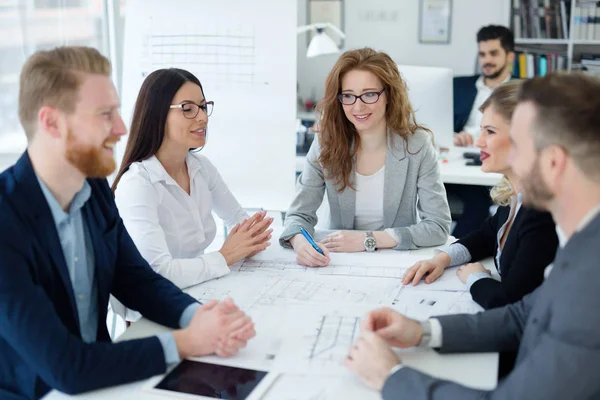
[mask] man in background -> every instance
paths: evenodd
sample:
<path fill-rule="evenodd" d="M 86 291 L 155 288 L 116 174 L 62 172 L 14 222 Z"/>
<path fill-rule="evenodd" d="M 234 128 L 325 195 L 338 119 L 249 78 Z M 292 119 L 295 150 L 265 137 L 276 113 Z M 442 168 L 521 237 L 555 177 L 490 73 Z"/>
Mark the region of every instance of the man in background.
<path fill-rule="evenodd" d="M 492 92 L 495 87 L 511 79 L 512 67 L 515 58 L 514 47 L 514 38 L 512 32 L 504 26 L 490 25 L 481 28 L 477 33 L 478 51 L 478 60 L 482 75 L 455 77 L 453 81 L 454 129 L 455 133 L 454 144 L 461 147 L 472 146 L 479 135 L 482 115 L 479 109 Z M 492 204 L 489 194 L 489 188 L 481 186 L 448 184 L 446 188 L 450 199 L 457 196 L 462 203 L 462 213 L 457 219 L 453 235 L 458 238 L 462 237 L 479 227 L 489 215 L 489 209 Z"/>

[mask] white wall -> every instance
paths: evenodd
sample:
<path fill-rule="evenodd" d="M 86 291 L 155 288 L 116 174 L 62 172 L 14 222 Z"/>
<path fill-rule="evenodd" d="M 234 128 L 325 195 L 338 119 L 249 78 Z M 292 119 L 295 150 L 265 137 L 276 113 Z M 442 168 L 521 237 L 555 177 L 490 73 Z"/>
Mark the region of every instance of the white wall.
<path fill-rule="evenodd" d="M 481 26 L 492 24 L 508 25 L 510 0 L 453 0 L 451 43 L 447 45 L 420 44 L 418 40 L 419 12 L 419 0 L 344 0 L 344 31 L 347 36 L 343 50 L 368 46 L 386 52 L 399 64 L 450 67 L 456 75 L 466 75 L 474 73 L 477 52 L 476 33 Z M 328 55 L 310 59 L 306 58 L 306 35 L 298 35 L 298 75 L 300 96 L 303 100 L 307 97 L 313 95 L 318 99 L 322 98 L 324 82 L 327 74 L 337 59 L 338 55 Z M 298 0 L 298 25 L 305 25 L 307 18 L 307 0 Z M 368 20 L 367 15 L 375 16 Z"/>

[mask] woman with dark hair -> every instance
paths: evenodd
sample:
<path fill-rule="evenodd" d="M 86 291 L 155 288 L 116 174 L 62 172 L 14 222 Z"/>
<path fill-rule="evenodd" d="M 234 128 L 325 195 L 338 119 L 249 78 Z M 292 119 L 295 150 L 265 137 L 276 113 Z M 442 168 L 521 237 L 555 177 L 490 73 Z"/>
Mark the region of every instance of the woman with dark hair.
<path fill-rule="evenodd" d="M 415 115 L 408 98 L 407 89 L 396 64 L 387 54 L 366 48 L 346 52 L 341 55 L 326 79 L 325 94 L 317 107 L 322 116 L 318 138 L 314 140 L 306 159 L 304 170 L 297 183 L 297 193 L 285 220 L 286 228 L 280 239 L 280 245 L 294 248 L 299 263 L 308 266 L 326 266 L 329 262 L 328 251 L 341 252 L 374 251 L 377 247 L 404 250 L 443 244 L 447 240 L 451 222 L 450 213 L 430 131 L 416 122 Z M 320 252 L 314 249 L 301 233 L 301 228 L 312 232 L 317 221 L 316 212 L 323 200 L 325 191 L 329 202 L 330 212 L 329 228 L 338 230 L 329 235 L 319 244 Z"/>
<path fill-rule="evenodd" d="M 120 214 L 129 233 L 142 255 L 155 270 L 182 288 L 227 274 L 232 264 L 265 249 L 269 244 L 272 218 L 266 218 L 262 211 L 250 218 L 234 197 L 211 162 L 197 152 L 206 144 L 208 119 L 214 103 L 206 100 L 201 83 L 192 73 L 181 69 L 171 68 L 154 71 L 144 80 L 136 102 L 123 162 L 112 187 Z M 216 252 L 203 254 L 217 233 L 212 211 L 222 218 L 231 230 L 221 249 Z"/>

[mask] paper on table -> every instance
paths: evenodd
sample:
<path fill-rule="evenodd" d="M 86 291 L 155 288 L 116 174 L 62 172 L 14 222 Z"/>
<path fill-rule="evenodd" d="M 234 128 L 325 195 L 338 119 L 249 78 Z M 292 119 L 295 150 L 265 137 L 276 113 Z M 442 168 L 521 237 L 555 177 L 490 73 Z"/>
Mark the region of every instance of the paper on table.
<path fill-rule="evenodd" d="M 343 377 L 337 376 L 316 376 L 297 374 L 280 374 L 273 383 L 261 397 L 262 400 L 335 400 L 339 399 L 350 400 L 375 400 L 380 398 L 379 393 L 370 389 L 361 383 L 358 378 L 349 374 Z"/>
<path fill-rule="evenodd" d="M 222 358 L 214 355 L 196 358 L 192 359 L 204 362 L 253 369 L 270 371 L 273 368 L 276 356 L 278 354 L 285 332 L 284 327 L 281 323 L 286 313 L 286 309 L 281 307 L 253 306 L 247 313 L 252 318 L 255 325 L 256 336 L 247 342 L 247 347 L 243 349 L 235 356 L 228 358 Z"/>
<path fill-rule="evenodd" d="M 288 328 L 288 332 L 294 332 L 285 338 L 276 359 L 275 368 L 284 372 L 317 375 L 344 375 L 349 373 L 341 363 L 360 333 L 360 321 L 368 311 L 377 307 L 367 306 L 346 307 L 348 306 L 331 306 L 316 307 L 308 306 L 296 307 L 294 317 L 288 316 L 284 322 Z"/>
<path fill-rule="evenodd" d="M 397 295 L 401 285 L 399 279 L 343 276 L 332 276 L 313 274 L 295 274 L 284 271 L 257 271 L 247 274 L 235 273 L 204 283 L 190 289 L 188 293 L 202 301 L 213 299 L 221 299 L 229 295 L 246 312 L 256 305 L 284 306 L 298 304 L 352 304 L 389 305 Z"/>
<path fill-rule="evenodd" d="M 456 268 L 447 268 L 441 276 L 435 281 L 427 285 L 422 279 L 416 287 L 422 290 L 443 291 L 453 291 L 462 292 L 466 291 L 466 285 L 461 282 L 456 275 Z M 407 287 L 412 287 L 412 284 L 404 286 Z"/>
<path fill-rule="evenodd" d="M 392 307 L 402 314 L 414 319 L 424 320 L 437 315 L 465 313 L 475 313 L 483 310 L 480 306 L 473 301 L 469 292 L 440 291 L 422 290 L 421 285 L 417 287 L 403 286 L 398 295 L 394 301 Z"/>

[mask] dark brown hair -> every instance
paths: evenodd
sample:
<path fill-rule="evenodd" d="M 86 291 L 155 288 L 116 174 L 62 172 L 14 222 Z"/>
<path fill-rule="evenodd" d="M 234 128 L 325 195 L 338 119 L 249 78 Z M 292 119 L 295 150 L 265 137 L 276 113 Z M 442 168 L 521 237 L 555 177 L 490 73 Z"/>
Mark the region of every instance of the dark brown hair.
<path fill-rule="evenodd" d="M 176 93 L 187 82 L 192 82 L 198 85 L 204 94 L 200 81 L 191 73 L 185 70 L 176 68 L 156 70 L 147 76 L 142 85 L 136 101 L 129 135 L 123 160 L 112 186 L 113 194 L 121 178 L 133 163 L 145 160 L 156 154 L 164 140 L 166 122 L 171 103 Z"/>

